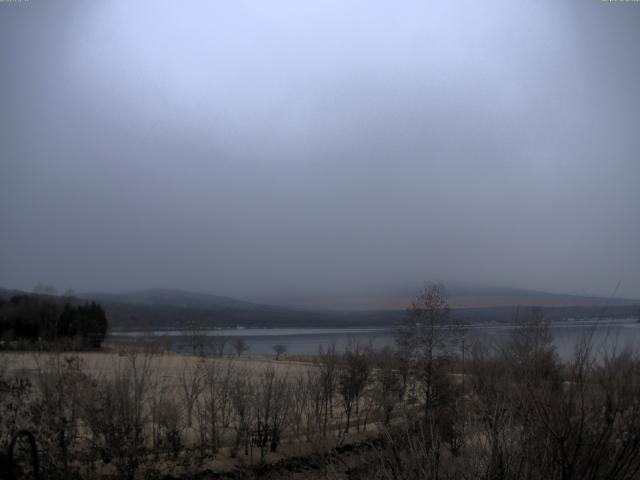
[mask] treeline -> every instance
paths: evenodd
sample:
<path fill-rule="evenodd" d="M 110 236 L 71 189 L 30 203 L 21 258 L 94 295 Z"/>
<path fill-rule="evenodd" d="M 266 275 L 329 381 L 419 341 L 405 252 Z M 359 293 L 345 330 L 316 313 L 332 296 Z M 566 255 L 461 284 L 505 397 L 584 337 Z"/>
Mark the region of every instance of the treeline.
<path fill-rule="evenodd" d="M 59 347 L 65 346 L 83 349 L 90 349 L 99 348 L 107 333 L 108 323 L 106 315 L 102 307 L 95 302 L 75 305 L 68 298 L 64 303 L 57 298 L 49 296 L 33 295 L 14 295 L 7 301 L 0 299 L 0 345 L 5 348 L 31 348 L 35 343 L 53 345 Z"/>

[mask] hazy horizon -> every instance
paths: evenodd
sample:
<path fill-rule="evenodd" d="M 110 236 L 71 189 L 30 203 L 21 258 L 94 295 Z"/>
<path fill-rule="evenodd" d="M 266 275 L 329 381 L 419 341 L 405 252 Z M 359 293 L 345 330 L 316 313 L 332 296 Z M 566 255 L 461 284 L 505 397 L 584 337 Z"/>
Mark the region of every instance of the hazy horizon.
<path fill-rule="evenodd" d="M 485 2 L 308 2 L 100 2 L 32 0 L 28 2 L 0 2 L 0 59 L 3 73 L 0 94 L 0 287 L 29 290 L 40 281 L 60 290 L 123 292 L 149 288 L 177 288 L 245 299 L 386 292 L 415 288 L 430 280 L 609 297 L 620 283 L 616 296 L 640 299 L 640 134 L 640 55 L 640 3 L 595 1 Z"/>

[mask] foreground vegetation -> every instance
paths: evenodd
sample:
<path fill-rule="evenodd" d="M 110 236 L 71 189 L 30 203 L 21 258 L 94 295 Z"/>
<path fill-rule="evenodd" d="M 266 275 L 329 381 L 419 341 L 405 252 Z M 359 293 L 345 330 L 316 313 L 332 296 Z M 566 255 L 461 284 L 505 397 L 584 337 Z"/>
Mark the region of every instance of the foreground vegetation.
<path fill-rule="evenodd" d="M 264 466 L 288 457 L 300 457 L 305 478 L 342 478 L 393 479 L 637 479 L 640 468 L 640 360 L 630 351 L 599 351 L 586 336 L 569 363 L 560 363 L 541 311 L 534 310 L 520 317 L 521 326 L 501 345 L 480 344 L 451 321 L 443 288 L 436 284 L 425 291 L 412 306 L 395 348 L 378 351 L 354 343 L 344 352 L 324 347 L 311 364 L 261 359 L 186 357 L 136 350 L 107 354 L 48 353 L 38 354 L 5 354 L 0 379 L 0 430 L 3 451 L 20 429 L 34 433 L 38 448 L 40 473 L 46 478 L 210 478 L 220 471 L 239 478 L 275 476 Z M 32 468 L 28 444 L 21 440 L 16 445 L 15 472 L 29 476 Z M 350 462 L 340 456 L 347 445 L 353 446 Z"/>

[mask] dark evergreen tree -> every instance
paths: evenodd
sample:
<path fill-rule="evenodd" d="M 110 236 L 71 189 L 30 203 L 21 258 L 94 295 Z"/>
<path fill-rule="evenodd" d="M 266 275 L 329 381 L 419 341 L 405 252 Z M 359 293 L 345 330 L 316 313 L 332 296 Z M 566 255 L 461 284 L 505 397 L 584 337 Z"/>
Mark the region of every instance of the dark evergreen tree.
<path fill-rule="evenodd" d="M 36 295 L 15 295 L 8 302 L 0 301 L 0 339 L 11 344 L 15 341 L 32 343 L 41 342 L 65 343 L 69 339 L 78 347 L 85 348 L 99 348 L 107 334 L 108 322 L 104 309 L 98 304 L 94 302 L 83 305 L 74 305 L 68 301 L 63 306 L 49 297 L 44 297 Z"/>

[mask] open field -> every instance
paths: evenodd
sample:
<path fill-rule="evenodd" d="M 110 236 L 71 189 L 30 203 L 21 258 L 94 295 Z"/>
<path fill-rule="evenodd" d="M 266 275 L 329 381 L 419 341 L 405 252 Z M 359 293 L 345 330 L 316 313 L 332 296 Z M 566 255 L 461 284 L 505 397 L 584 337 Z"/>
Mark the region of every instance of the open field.
<path fill-rule="evenodd" d="M 258 375 L 271 367 L 279 373 L 291 376 L 301 376 L 311 368 L 315 368 L 311 362 L 298 362 L 283 360 L 276 360 L 267 356 L 252 356 L 213 358 L 209 357 L 205 358 L 191 355 L 181 355 L 174 353 L 148 355 L 148 368 L 169 384 L 177 387 L 180 376 L 184 375 L 185 370 L 189 372 L 204 364 L 218 368 L 224 368 L 229 367 L 242 370 L 251 375 Z M 109 377 L 125 368 L 132 355 L 144 357 L 144 353 L 137 353 L 123 349 L 121 353 L 89 352 L 67 353 L 23 352 L 0 352 L 0 365 L 8 374 L 21 374 L 34 378 L 52 362 L 72 358 L 80 363 L 80 367 L 84 373 L 94 378 Z"/>

